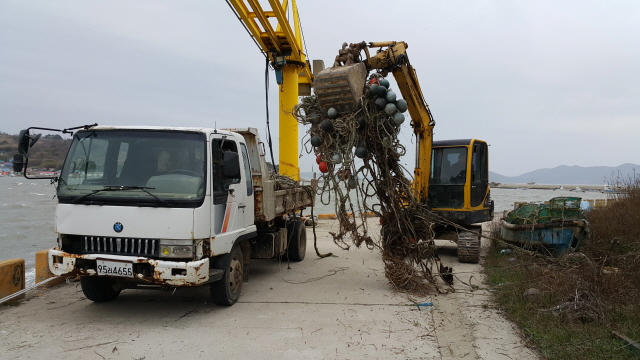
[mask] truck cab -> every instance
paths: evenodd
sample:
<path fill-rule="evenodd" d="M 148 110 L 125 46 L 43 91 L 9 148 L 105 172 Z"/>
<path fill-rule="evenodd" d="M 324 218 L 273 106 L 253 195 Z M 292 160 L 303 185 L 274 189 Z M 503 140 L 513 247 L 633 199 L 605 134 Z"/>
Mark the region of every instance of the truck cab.
<path fill-rule="evenodd" d="M 56 275 L 68 277 L 80 276 L 83 292 L 92 301 L 113 301 L 124 288 L 145 287 L 167 288 L 210 284 L 214 303 L 230 306 L 237 301 L 244 281 L 248 281 L 248 268 L 251 258 L 268 258 L 286 255 L 293 260 L 303 260 L 306 247 L 306 236 L 303 223 L 291 214 L 311 204 L 310 190 L 305 188 L 279 190 L 268 171 L 256 129 L 237 129 L 233 131 L 204 128 L 122 127 L 95 126 L 76 131 L 57 183 L 56 233 L 58 246 L 48 252 L 50 270 Z M 296 200 L 279 207 L 277 201 L 286 202 L 287 198 Z"/>

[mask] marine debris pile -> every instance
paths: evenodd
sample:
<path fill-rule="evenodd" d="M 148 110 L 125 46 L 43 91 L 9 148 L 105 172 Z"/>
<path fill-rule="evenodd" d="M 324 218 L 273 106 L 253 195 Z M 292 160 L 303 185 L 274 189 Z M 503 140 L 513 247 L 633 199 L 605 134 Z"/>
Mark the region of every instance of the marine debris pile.
<path fill-rule="evenodd" d="M 335 243 L 344 250 L 350 247 L 349 237 L 355 246 L 360 247 L 363 243 L 370 249 L 379 248 L 382 253 L 387 280 L 399 291 L 423 294 L 441 290 L 434 276 L 441 271 L 442 266 L 437 254 L 432 227 L 435 219 L 425 204 L 419 203 L 413 194 L 408 172 L 399 161 L 406 151 L 398 138 L 408 104 L 389 89 L 389 82 L 380 73 L 373 73 L 363 85 L 364 92 L 356 111 L 339 112 L 336 108 L 323 109 L 316 96 L 305 97 L 294 110 L 294 115 L 301 124 L 309 126 L 303 141 L 307 153 L 314 153 L 322 175 L 318 191 L 323 204 L 334 202 L 340 230 L 332 235 Z M 372 211 L 379 218 L 381 223 L 380 241 L 374 240 L 369 232 L 365 216 Z"/>

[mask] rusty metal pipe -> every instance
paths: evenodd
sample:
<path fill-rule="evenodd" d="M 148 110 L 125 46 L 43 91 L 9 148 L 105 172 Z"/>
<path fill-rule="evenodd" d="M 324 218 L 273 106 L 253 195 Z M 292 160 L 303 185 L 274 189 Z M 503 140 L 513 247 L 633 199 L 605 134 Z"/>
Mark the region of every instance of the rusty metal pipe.
<path fill-rule="evenodd" d="M 394 41 L 384 41 L 382 42 L 369 42 L 369 47 L 383 47 L 395 45 L 398 42 Z"/>

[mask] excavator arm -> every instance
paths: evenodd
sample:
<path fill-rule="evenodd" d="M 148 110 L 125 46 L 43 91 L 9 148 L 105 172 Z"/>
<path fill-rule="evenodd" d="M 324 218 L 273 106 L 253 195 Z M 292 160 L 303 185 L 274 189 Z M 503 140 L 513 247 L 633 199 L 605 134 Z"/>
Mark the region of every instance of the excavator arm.
<path fill-rule="evenodd" d="M 384 72 L 390 71 L 396 80 L 401 94 L 407 103 L 417 144 L 413 186 L 415 194 L 419 201 L 426 202 L 428 195 L 429 181 L 433 140 L 433 129 L 435 125 L 431 113 L 422 93 L 415 69 L 411 66 L 406 51 L 408 45 L 404 42 L 369 42 L 365 52 L 367 58 L 364 62 L 368 70 L 378 69 Z M 368 48 L 381 48 L 386 46 L 386 49 L 378 52 L 371 58 Z"/>
<path fill-rule="evenodd" d="M 433 128 L 435 124 L 428 106 L 423 96 L 415 70 L 410 63 L 406 51 L 408 45 L 404 42 L 389 42 L 364 42 L 356 44 L 344 45 L 332 68 L 327 69 L 317 75 L 315 81 L 316 94 L 324 108 L 334 107 L 338 109 L 347 109 L 346 103 L 357 104 L 358 98 L 362 93 L 362 88 L 366 79 L 366 73 L 359 74 L 358 66 L 362 68 L 362 62 L 367 71 L 376 70 L 384 76 L 391 73 L 395 78 L 401 93 L 407 104 L 417 144 L 413 186 L 418 201 L 426 202 L 428 197 L 429 182 L 433 141 Z M 379 48 L 372 57 L 369 49 L 373 48 Z M 361 51 L 364 51 L 366 58 L 361 60 Z"/>
<path fill-rule="evenodd" d="M 316 74 L 314 82 L 318 103 L 323 110 L 328 112 L 330 107 L 339 112 L 356 112 L 362 104 L 361 99 L 367 88 L 367 74 L 372 71 L 384 77 L 393 74 L 400 92 L 407 105 L 416 139 L 416 161 L 412 186 L 415 198 L 422 203 L 427 203 L 431 211 L 447 221 L 443 223 L 436 223 L 433 229 L 440 238 L 455 240 L 458 245 L 458 256 L 461 262 L 478 263 L 480 254 L 480 227 L 472 224 L 491 220 L 493 207 L 490 197 L 488 183 L 488 146 L 486 142 L 476 139 L 447 140 L 433 143 L 433 128 L 435 124 L 420 87 L 416 72 L 411 65 L 406 51 L 408 46 L 405 42 L 363 42 L 352 44 L 343 44 L 334 62 L 334 66 Z M 432 185 L 431 180 L 432 166 L 434 176 Z M 380 99 L 380 93 L 371 96 Z M 377 49 L 374 54 L 370 49 Z"/>

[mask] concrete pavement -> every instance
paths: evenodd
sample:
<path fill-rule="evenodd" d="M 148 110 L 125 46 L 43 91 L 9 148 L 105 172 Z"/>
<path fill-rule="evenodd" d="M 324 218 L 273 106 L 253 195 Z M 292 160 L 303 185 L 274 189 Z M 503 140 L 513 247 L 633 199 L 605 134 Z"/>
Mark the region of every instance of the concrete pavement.
<path fill-rule="evenodd" d="M 218 307 L 209 302 L 208 287 L 180 289 L 174 292 L 142 290 L 126 290 L 113 302 L 99 304 L 85 299 L 78 282 L 30 292 L 18 306 L 0 306 L 0 358 L 39 359 L 61 357 L 67 359 L 187 359 L 212 358 L 245 359 L 537 359 L 534 353 L 523 346 L 513 326 L 501 317 L 491 304 L 488 292 L 481 290 L 472 291 L 460 282 L 456 283 L 457 293 L 414 299 L 419 302 L 433 302 L 434 306 L 417 308 L 405 295 L 395 293 L 386 280 L 380 254 L 363 248 L 343 252 L 334 245 L 328 232 L 337 230 L 337 221 L 328 220 L 318 225 L 318 244 L 321 252 L 332 252 L 339 257 L 317 259 L 312 244 L 312 231 L 308 228 L 308 249 L 305 261 L 289 264 L 273 260 L 252 260 L 250 278 L 238 303 L 231 307 Z M 463 281 L 481 282 L 480 265 L 459 264 L 455 258 L 455 246 L 443 242 L 442 256 L 445 263 L 450 263 Z M 376 219 L 371 219 L 372 233 L 376 233 Z"/>

